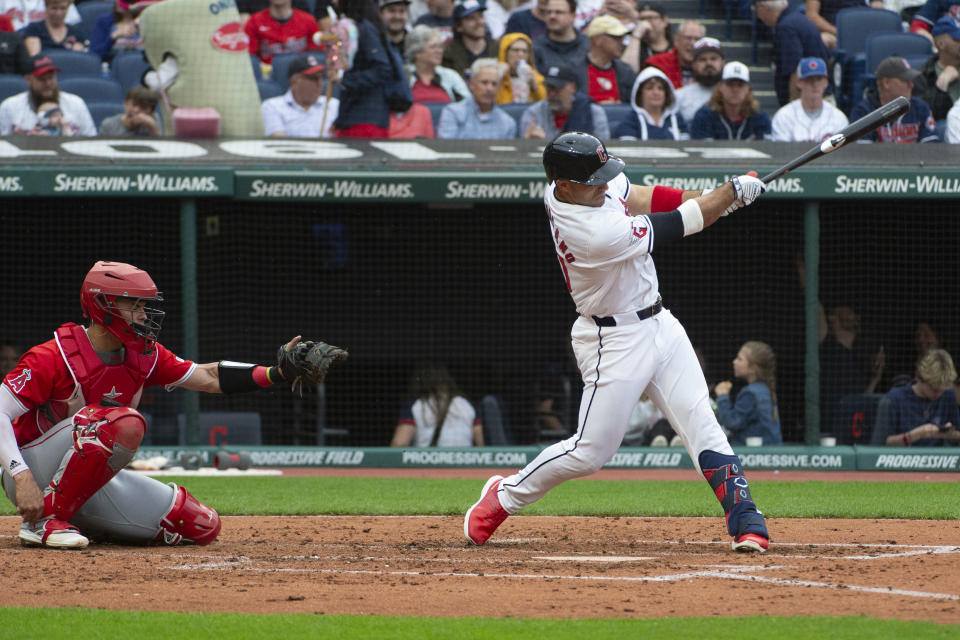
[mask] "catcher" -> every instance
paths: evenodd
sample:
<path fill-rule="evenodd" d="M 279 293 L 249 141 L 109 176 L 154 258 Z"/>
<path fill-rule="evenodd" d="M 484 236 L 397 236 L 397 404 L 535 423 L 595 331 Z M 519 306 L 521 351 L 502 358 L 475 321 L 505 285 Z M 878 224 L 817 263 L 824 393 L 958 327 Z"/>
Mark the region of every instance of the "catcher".
<path fill-rule="evenodd" d="M 182 541 L 205 545 L 215 540 L 222 526 L 217 511 L 195 499 L 183 486 L 169 485 L 124 469 L 132 459 L 146 431 L 145 419 L 136 409 L 144 387 L 157 386 L 227 394 L 252 391 L 284 381 L 295 384 L 322 381 L 331 364 L 347 358 L 347 352 L 323 343 L 301 342 L 299 335 L 280 348 L 276 365 L 270 367 L 226 361 L 204 364 L 183 360 L 157 342 L 164 312 L 157 308 L 163 297 L 146 271 L 124 263 L 100 261 L 86 274 L 81 291 L 81 305 L 90 327 L 67 323 L 56 330 L 53 339 L 29 349 L 0 385 L 0 462 L 3 488 L 23 519 L 19 537 L 23 545 L 73 549 L 86 548 L 89 537 L 123 543 L 161 542 L 173 545 Z"/>

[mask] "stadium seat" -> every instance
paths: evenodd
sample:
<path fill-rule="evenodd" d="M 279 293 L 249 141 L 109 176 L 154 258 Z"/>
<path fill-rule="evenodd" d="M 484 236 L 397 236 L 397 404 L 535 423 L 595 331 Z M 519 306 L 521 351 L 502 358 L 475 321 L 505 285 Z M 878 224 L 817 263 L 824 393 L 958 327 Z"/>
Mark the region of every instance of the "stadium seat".
<path fill-rule="evenodd" d="M 519 130 L 520 125 L 523 114 L 530 105 L 529 103 L 507 103 L 499 105 L 505 111 L 516 121 L 518 129 L 518 137 L 523 137 L 523 132 Z"/>
<path fill-rule="evenodd" d="M 42 55 L 48 56 L 60 70 L 59 79 L 83 77 L 97 78 L 101 77 L 101 70 L 102 62 L 99 56 L 93 53 L 76 51 L 65 49 L 47 49 L 42 51 Z"/>
<path fill-rule="evenodd" d="M 288 80 L 287 75 L 290 62 L 295 58 L 302 54 L 298 53 L 287 53 L 277 55 L 273 57 L 272 62 L 271 79 L 279 85 L 285 93 L 288 87 Z"/>
<path fill-rule="evenodd" d="M 903 33 L 900 15 L 890 10 L 860 7 L 840 9 L 836 16 L 835 23 L 837 30 L 837 48 L 834 54 L 835 63 L 834 80 L 839 108 L 847 112 L 855 99 L 854 87 L 856 79 L 866 71 L 865 48 L 868 35 L 882 33 Z"/>
<path fill-rule="evenodd" d="M 92 33 L 95 24 L 100 15 L 112 12 L 114 3 L 109 0 L 88 0 L 76 4 L 77 10 L 81 18 L 81 22 L 78 26 L 88 38 Z"/>
<path fill-rule="evenodd" d="M 66 92 L 76 94 L 88 102 L 122 102 L 124 98 L 124 93 L 117 81 L 110 79 L 82 77 L 84 78 L 62 78 L 59 83 L 60 89 Z"/>
<path fill-rule="evenodd" d="M 255 79 L 259 81 L 263 79 L 262 66 L 261 61 L 259 57 L 251 54 L 250 56 L 251 66 L 253 70 Z"/>
<path fill-rule="evenodd" d="M 26 91 L 28 87 L 25 79 L 22 75 L 16 74 L 0 74 L 0 102 L 13 95 Z"/>
<path fill-rule="evenodd" d="M 111 65 L 113 78 L 118 82 L 123 92 L 125 93 L 134 86 L 140 85 L 144 74 L 152 68 L 141 51 L 128 51 L 119 54 L 114 57 Z"/>
<path fill-rule="evenodd" d="M 87 105 L 98 131 L 103 120 L 108 117 L 124 112 L 124 107 L 122 102 L 95 101 L 89 101 Z"/>
<path fill-rule="evenodd" d="M 876 421 L 877 409 L 883 394 L 874 393 L 870 394 L 855 394 L 842 397 L 840 401 L 840 432 L 835 434 L 838 445 L 864 444 L 869 445 L 871 439 L 872 431 Z"/>
<path fill-rule="evenodd" d="M 613 103 L 600 105 L 603 109 L 607 116 L 609 128 L 611 136 L 616 127 L 633 113 L 633 107 L 627 103 Z"/>
<path fill-rule="evenodd" d="M 269 80 L 259 80 L 257 83 L 259 95 L 261 102 L 271 98 L 283 95 L 286 92 L 276 82 Z"/>
<path fill-rule="evenodd" d="M 866 39 L 865 48 L 866 69 L 871 75 L 880 62 L 890 56 L 900 56 L 906 58 L 910 56 L 923 56 L 924 61 L 933 54 L 931 42 L 925 37 L 912 33 L 880 33 L 871 35 Z"/>
<path fill-rule="evenodd" d="M 430 102 L 426 103 L 423 103 L 430 111 L 435 130 L 439 125 L 441 110 L 449 103 L 435 102 Z"/>

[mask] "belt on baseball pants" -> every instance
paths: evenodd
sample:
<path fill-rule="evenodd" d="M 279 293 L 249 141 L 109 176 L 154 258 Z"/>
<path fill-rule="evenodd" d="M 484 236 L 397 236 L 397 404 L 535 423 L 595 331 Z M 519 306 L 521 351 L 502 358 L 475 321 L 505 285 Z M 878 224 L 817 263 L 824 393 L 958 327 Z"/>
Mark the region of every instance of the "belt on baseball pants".
<path fill-rule="evenodd" d="M 612 327 L 629 324 L 645 320 L 659 313 L 662 309 L 662 299 L 658 296 L 657 301 L 652 305 L 646 308 L 638 310 L 632 313 L 615 314 L 614 316 L 603 317 L 591 316 L 594 321 L 598 326 L 605 327 Z"/>

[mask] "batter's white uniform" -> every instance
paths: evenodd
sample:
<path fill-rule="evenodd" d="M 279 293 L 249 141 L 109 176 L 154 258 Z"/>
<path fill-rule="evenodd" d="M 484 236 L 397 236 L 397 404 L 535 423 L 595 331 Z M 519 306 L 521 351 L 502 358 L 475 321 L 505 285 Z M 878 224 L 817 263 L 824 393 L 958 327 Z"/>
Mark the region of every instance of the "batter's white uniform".
<path fill-rule="evenodd" d="M 657 242 L 648 216 L 630 216 L 626 204 L 631 184 L 622 172 L 608 184 L 604 204 L 598 208 L 560 202 L 554 195 L 553 182 L 545 190 L 544 198 L 558 255 L 568 287 L 580 316 L 571 331 L 573 349 L 585 384 L 576 434 L 543 450 L 528 466 L 502 481 L 497 497 L 505 511 L 511 514 L 542 497 L 555 486 L 567 480 L 595 472 L 608 462 L 621 444 L 632 411 L 644 390 L 671 423 L 697 466 L 700 452 L 708 449 L 726 455 L 734 454 L 709 404 L 708 389 L 695 352 L 681 324 L 665 309 L 643 320 L 636 313 L 658 303 L 658 279 L 651 254 Z"/>
<path fill-rule="evenodd" d="M 849 124 L 848 119 L 838 108 L 826 101 L 822 102 L 822 109 L 812 118 L 804 109 L 799 98 L 778 109 L 772 120 L 772 131 L 771 140 L 787 142 L 820 142 L 841 130 Z"/>

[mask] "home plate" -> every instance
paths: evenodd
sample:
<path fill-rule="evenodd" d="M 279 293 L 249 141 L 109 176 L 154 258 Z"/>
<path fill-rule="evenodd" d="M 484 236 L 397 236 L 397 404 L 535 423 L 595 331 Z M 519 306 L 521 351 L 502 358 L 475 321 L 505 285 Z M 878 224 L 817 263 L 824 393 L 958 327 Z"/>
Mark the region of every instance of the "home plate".
<path fill-rule="evenodd" d="M 539 556 L 532 559 L 539 560 L 564 561 L 606 562 L 625 562 L 649 560 L 655 559 L 654 557 L 638 556 Z"/>

